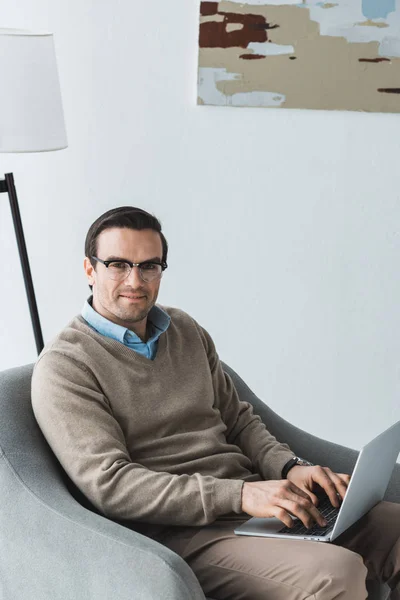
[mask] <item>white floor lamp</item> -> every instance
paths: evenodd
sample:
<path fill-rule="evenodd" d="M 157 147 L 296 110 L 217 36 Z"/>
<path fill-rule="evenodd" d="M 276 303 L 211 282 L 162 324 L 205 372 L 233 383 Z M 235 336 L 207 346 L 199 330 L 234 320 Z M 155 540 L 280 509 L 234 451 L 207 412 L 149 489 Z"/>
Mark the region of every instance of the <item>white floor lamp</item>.
<path fill-rule="evenodd" d="M 27 31 L 11 29 L 0 29 L 0 67 L 1 79 L 0 106 L 0 153 L 40 152 L 59 150 L 67 147 L 67 141 L 53 37 L 52 33 Z M 21 219 L 13 174 L 7 173 L 4 180 L 0 180 L 0 193 L 8 193 L 25 285 L 38 355 L 43 348 L 43 339 Z"/>

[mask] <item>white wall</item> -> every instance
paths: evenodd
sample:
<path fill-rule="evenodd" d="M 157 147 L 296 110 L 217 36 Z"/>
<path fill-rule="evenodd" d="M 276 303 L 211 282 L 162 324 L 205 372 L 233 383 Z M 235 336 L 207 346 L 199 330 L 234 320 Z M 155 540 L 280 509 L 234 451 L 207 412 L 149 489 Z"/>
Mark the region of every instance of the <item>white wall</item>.
<path fill-rule="evenodd" d="M 79 311 L 88 293 L 82 266 L 84 237 L 91 222 L 106 210 L 125 203 L 139 206 L 158 215 L 170 245 L 169 267 L 164 276 L 158 302 L 185 309 L 213 335 L 220 357 L 238 371 L 251 388 L 280 415 L 316 435 L 357 448 L 400 417 L 400 282 L 399 185 L 400 115 L 392 115 L 262 109 L 196 107 L 198 2 L 154 0 L 145 2 L 90 0 L 3 0 L 0 9 L 0 26 L 47 29 L 54 32 L 70 148 L 50 154 L 0 155 L 0 174 L 14 171 L 45 341 L 49 340 Z M 7 197 L 0 196 L 1 316 L 0 369 L 35 361 L 35 349 Z"/>

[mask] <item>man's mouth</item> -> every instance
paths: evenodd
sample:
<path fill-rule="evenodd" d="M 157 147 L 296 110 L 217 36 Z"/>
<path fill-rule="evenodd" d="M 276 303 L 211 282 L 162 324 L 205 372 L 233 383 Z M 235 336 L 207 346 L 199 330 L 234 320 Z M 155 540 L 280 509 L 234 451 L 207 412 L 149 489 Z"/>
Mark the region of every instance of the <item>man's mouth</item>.
<path fill-rule="evenodd" d="M 141 296 L 125 295 L 121 295 L 121 297 L 123 297 L 133 301 L 137 301 L 145 298 L 145 296 Z"/>

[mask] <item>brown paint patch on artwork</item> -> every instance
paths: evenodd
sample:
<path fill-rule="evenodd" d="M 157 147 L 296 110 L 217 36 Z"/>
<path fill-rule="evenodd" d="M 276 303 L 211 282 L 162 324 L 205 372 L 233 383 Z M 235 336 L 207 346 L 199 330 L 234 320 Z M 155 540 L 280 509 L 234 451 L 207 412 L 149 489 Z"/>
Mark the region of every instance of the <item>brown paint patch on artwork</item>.
<path fill-rule="evenodd" d="M 200 31 L 199 42 L 200 48 L 230 48 L 237 47 L 246 48 L 252 42 L 264 43 L 268 41 L 267 30 L 279 27 L 275 25 L 272 26 L 268 24 L 265 17 L 261 15 L 245 14 L 218 11 L 218 7 L 218 3 L 201 2 L 201 15 L 207 15 L 214 14 L 217 16 L 223 15 L 224 19 L 221 23 L 219 19 L 200 23 Z M 215 3 L 217 6 L 217 10 L 213 13 L 210 12 L 215 9 Z"/>
<path fill-rule="evenodd" d="M 391 62 L 390 59 L 386 58 L 376 58 L 372 59 L 366 58 L 361 58 L 360 57 L 359 62 L 374 63 L 387 62 Z"/>
<path fill-rule="evenodd" d="M 218 2 L 201 2 L 200 9 L 200 13 L 202 16 L 206 16 L 213 15 L 218 13 Z"/>
<path fill-rule="evenodd" d="M 400 94 L 400 88 L 379 88 L 378 91 L 383 93 L 396 94 Z"/>
<path fill-rule="evenodd" d="M 272 25 L 268 23 L 258 23 L 260 24 L 255 23 L 254 25 L 254 29 L 268 30 L 275 29 L 280 27 L 278 24 Z"/>
<path fill-rule="evenodd" d="M 265 55 L 255 54 L 244 54 L 239 56 L 241 57 L 239 58 L 246 60 L 252 60 L 263 59 L 267 57 Z"/>

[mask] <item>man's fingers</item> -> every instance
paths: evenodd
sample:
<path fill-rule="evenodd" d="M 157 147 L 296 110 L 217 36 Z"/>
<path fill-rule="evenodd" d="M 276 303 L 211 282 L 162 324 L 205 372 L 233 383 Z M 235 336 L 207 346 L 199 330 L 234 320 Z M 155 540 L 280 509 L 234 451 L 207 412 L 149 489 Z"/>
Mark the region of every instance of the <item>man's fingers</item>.
<path fill-rule="evenodd" d="M 311 491 L 309 489 L 305 490 L 297 486 L 292 482 L 291 481 L 292 487 L 292 491 L 297 494 L 302 496 L 303 498 L 311 500 L 314 506 L 318 506 L 319 500 L 317 496 Z"/>
<path fill-rule="evenodd" d="M 329 474 L 336 487 L 336 489 L 340 496 L 342 501 L 344 499 L 350 479 L 350 476 L 343 474 L 339 474 L 333 472 Z"/>
<path fill-rule="evenodd" d="M 349 485 L 351 479 L 351 475 L 347 474 L 340 473 L 336 473 L 336 475 L 342 479 L 347 486 Z"/>
<path fill-rule="evenodd" d="M 330 500 L 332 505 L 338 508 L 340 505 L 337 495 L 337 491 L 335 483 L 332 481 L 331 476 L 336 475 L 328 468 L 315 468 L 315 471 L 313 473 L 313 480 L 321 486 L 324 490 L 328 496 Z"/>
<path fill-rule="evenodd" d="M 326 525 L 326 521 L 317 508 L 318 500 L 317 496 L 310 491 L 305 491 L 292 482 L 288 480 L 283 490 L 283 494 L 276 506 L 276 511 L 275 516 L 289 527 L 293 525 L 292 515 L 300 519 L 308 529 L 316 522 L 322 527 Z M 328 496 L 333 506 L 338 508 L 340 505 L 338 494 L 343 500 L 350 480 L 350 475 L 334 473 L 328 467 L 317 467 L 313 473 L 313 481 L 319 485 L 325 492 Z"/>
<path fill-rule="evenodd" d="M 308 489 L 307 492 L 306 492 L 297 486 L 292 482 L 290 482 L 290 487 L 293 493 L 299 495 L 305 499 L 310 500 L 314 506 L 318 506 L 319 501 L 316 495 L 310 491 Z"/>
<path fill-rule="evenodd" d="M 347 474 L 333 472 L 329 467 L 319 467 L 315 473 L 313 473 L 313 479 L 318 485 L 322 487 L 330 499 L 333 506 L 339 508 L 341 501 L 344 499 L 351 476 Z M 340 497 L 340 502 L 339 500 L 338 496 Z"/>
<path fill-rule="evenodd" d="M 308 529 L 316 522 L 322 527 L 326 525 L 326 521 L 313 504 L 310 498 L 307 500 L 300 498 L 297 496 L 292 496 L 292 498 L 282 498 L 279 505 L 291 514 L 299 518 Z"/>
<path fill-rule="evenodd" d="M 308 492 L 308 494 L 313 504 L 317 507 L 319 503 L 319 499 L 318 498 L 314 493 L 310 492 Z"/>
<path fill-rule="evenodd" d="M 283 508 L 283 507 L 279 506 L 275 506 L 273 512 L 275 517 L 277 518 L 284 523 L 287 527 L 291 528 L 293 525 L 293 520 L 288 511 Z"/>
<path fill-rule="evenodd" d="M 325 526 L 326 524 L 325 520 L 314 504 L 312 496 L 316 499 L 315 495 L 306 492 L 291 482 L 290 483 L 291 493 L 284 499 L 291 503 L 290 509 L 292 514 L 301 519 L 305 526 L 310 527 L 315 520 L 320 526 Z"/>
<path fill-rule="evenodd" d="M 310 498 L 309 494 L 307 493 L 295 484 L 292 481 L 291 483 L 288 479 L 288 488 L 291 492 L 300 496 L 304 498 L 309 500 Z"/>
<path fill-rule="evenodd" d="M 308 494 L 294 483 L 287 480 L 284 485 L 277 502 L 275 516 L 282 521 L 289 527 L 293 527 L 292 515 L 300 519 L 307 528 L 311 527 L 316 520 L 322 527 L 326 524 L 322 516 L 313 504 L 312 500 Z"/>

